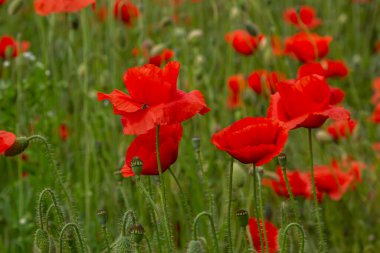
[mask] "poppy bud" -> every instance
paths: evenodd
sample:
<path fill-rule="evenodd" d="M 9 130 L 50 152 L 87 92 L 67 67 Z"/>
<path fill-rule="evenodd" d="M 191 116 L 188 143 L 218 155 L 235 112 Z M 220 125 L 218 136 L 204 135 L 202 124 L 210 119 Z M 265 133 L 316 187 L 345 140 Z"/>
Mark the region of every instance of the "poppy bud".
<path fill-rule="evenodd" d="M 135 158 L 134 156 L 131 162 L 131 167 L 134 174 L 138 176 L 141 175 L 143 167 L 143 163 L 139 157 L 135 156 Z"/>
<path fill-rule="evenodd" d="M 187 40 L 191 42 L 192 41 L 194 41 L 202 37 L 203 35 L 203 31 L 199 29 L 195 29 L 191 31 L 190 31 L 187 37 Z"/>
<path fill-rule="evenodd" d="M 77 16 L 73 16 L 73 18 L 71 20 L 71 27 L 73 30 L 77 30 L 78 29 L 80 24 L 79 21 L 78 17 Z"/>
<path fill-rule="evenodd" d="M 201 242 L 198 240 L 193 240 L 189 242 L 188 246 L 187 253 L 200 253 L 204 252 Z"/>
<path fill-rule="evenodd" d="M 96 213 L 99 222 L 102 227 L 106 226 L 107 221 L 108 219 L 108 215 L 106 211 L 107 210 L 101 209 L 99 211 L 98 209 L 97 215 Z"/>
<path fill-rule="evenodd" d="M 156 55 L 160 53 L 165 49 L 165 45 L 163 44 L 159 44 L 155 45 L 151 48 L 150 53 L 150 55 Z"/>
<path fill-rule="evenodd" d="M 324 130 L 318 130 L 316 133 L 316 137 L 317 141 L 322 142 L 328 142 L 332 141 L 332 139 L 331 135 L 330 135 Z"/>
<path fill-rule="evenodd" d="M 287 158 L 286 154 L 282 153 L 281 152 L 277 158 L 278 158 L 278 163 L 279 163 L 281 167 L 285 167 L 287 163 Z"/>
<path fill-rule="evenodd" d="M 192 139 L 192 143 L 193 147 L 195 150 L 199 150 L 200 148 L 200 138 L 198 137 L 193 137 Z"/>
<path fill-rule="evenodd" d="M 9 5 L 8 10 L 7 10 L 9 15 L 13 15 L 18 13 L 21 8 L 23 7 L 24 1 L 22 0 L 13 0 Z"/>
<path fill-rule="evenodd" d="M 236 211 L 236 215 L 239 221 L 241 227 L 246 227 L 248 224 L 248 211 L 247 211 L 243 209 Z"/>
<path fill-rule="evenodd" d="M 50 248 L 49 243 L 49 237 L 46 231 L 45 231 L 41 229 L 37 229 L 36 233 L 35 234 L 35 245 L 39 250 L 42 253 L 48 253 Z"/>
<path fill-rule="evenodd" d="M 166 27 L 172 24 L 172 20 L 171 17 L 165 17 L 160 21 L 159 26 L 162 28 Z"/>
<path fill-rule="evenodd" d="M 9 157 L 10 156 L 16 156 L 20 154 L 25 151 L 29 144 L 29 139 L 26 137 L 17 137 L 15 143 L 8 149 L 4 152 L 4 155 Z"/>
<path fill-rule="evenodd" d="M 253 36 L 257 36 L 261 33 L 260 32 L 257 26 L 254 24 L 250 22 L 246 22 L 245 27 L 248 32 Z"/>
<path fill-rule="evenodd" d="M 132 247 L 130 242 L 126 236 L 120 236 L 113 245 L 111 252 L 114 253 L 119 253 L 132 252 Z"/>
<path fill-rule="evenodd" d="M 132 240 L 136 243 L 140 243 L 142 240 L 144 236 L 144 229 L 142 225 L 140 224 L 135 224 L 130 228 L 130 232 L 132 236 Z"/>

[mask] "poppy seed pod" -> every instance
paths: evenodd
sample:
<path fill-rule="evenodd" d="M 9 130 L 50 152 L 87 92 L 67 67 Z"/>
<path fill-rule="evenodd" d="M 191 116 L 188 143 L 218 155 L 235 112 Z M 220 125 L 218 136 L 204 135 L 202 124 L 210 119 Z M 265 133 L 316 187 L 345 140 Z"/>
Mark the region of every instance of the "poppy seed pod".
<path fill-rule="evenodd" d="M 29 144 L 29 139 L 26 137 L 17 137 L 13 145 L 8 149 L 4 152 L 4 155 L 9 157 L 12 156 L 16 156 L 20 154 L 25 151 Z"/>
<path fill-rule="evenodd" d="M 187 253 L 200 253 L 204 252 L 201 242 L 198 240 L 193 240 L 189 242 L 188 246 Z"/>
<path fill-rule="evenodd" d="M 193 137 L 192 139 L 192 143 L 193 147 L 195 150 L 199 150 L 200 148 L 200 138 L 198 137 Z"/>
<path fill-rule="evenodd" d="M 285 167 L 287 163 L 287 157 L 285 153 L 280 153 L 278 156 L 278 162 L 281 167 Z"/>
<path fill-rule="evenodd" d="M 246 227 L 248 224 L 248 211 L 243 209 L 236 211 L 236 215 L 239 221 L 240 226 L 242 227 Z"/>
<path fill-rule="evenodd" d="M 139 157 L 135 156 L 135 158 L 134 156 L 131 162 L 131 167 L 134 174 L 138 176 L 141 175 L 143 168 L 143 163 L 141 159 Z"/>
<path fill-rule="evenodd" d="M 49 237 L 46 231 L 41 229 L 37 229 L 37 230 L 35 233 L 35 245 L 39 250 L 42 253 L 48 253 L 50 248 L 49 241 Z"/>
<path fill-rule="evenodd" d="M 132 236 L 132 240 L 136 243 L 140 243 L 142 240 L 144 236 L 144 229 L 142 225 L 140 224 L 135 224 L 130 228 L 130 232 Z"/>
<path fill-rule="evenodd" d="M 108 215 L 106 210 L 104 209 L 100 209 L 99 211 L 98 209 L 97 215 L 96 213 L 99 222 L 102 227 L 106 226 L 108 218 Z"/>

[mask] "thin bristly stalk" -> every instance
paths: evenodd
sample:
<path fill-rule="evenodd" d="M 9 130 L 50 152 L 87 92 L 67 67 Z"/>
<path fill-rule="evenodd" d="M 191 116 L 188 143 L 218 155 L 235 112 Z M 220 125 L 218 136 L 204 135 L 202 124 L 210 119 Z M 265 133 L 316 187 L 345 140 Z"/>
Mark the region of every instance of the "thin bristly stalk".
<path fill-rule="evenodd" d="M 318 200 L 317 196 L 317 192 L 315 183 L 314 170 L 313 152 L 312 141 L 312 130 L 310 127 L 308 130 L 309 154 L 310 152 L 310 167 L 311 175 L 312 187 L 313 195 L 314 209 L 317 222 L 317 228 L 319 236 L 319 251 L 324 253 L 327 252 L 326 249 L 325 241 L 324 240 L 323 229 L 320 216 Z"/>
<path fill-rule="evenodd" d="M 300 224 L 296 223 L 290 223 L 290 224 L 286 226 L 285 231 L 284 229 L 283 240 L 281 249 L 281 253 L 286 253 L 286 249 L 285 251 L 286 246 L 288 230 L 293 227 L 295 227 L 300 231 L 301 237 L 300 245 L 299 249 L 299 253 L 303 253 L 304 251 L 305 234 L 304 230 Z"/>
<path fill-rule="evenodd" d="M 169 224 L 169 220 L 167 206 L 166 194 L 165 183 L 164 178 L 162 174 L 162 167 L 161 163 L 159 145 L 159 141 L 160 125 L 156 125 L 156 153 L 158 169 L 159 174 L 160 186 L 160 195 L 163 207 L 164 215 L 164 222 L 165 232 L 169 249 L 171 252 L 173 250 L 173 246 L 171 233 Z"/>
<path fill-rule="evenodd" d="M 155 213 L 155 211 L 154 210 L 151 214 L 155 227 L 157 239 L 157 243 L 158 249 L 160 253 L 162 252 L 160 240 L 160 236 L 159 225 L 158 225 Z M 151 179 L 152 178 L 148 177 L 148 195 L 149 195 L 151 199 L 153 194 L 152 188 Z M 152 206 L 152 208 L 153 210 L 154 206 Z M 153 204 L 154 205 L 154 201 Z M 150 204 L 152 205 L 152 203 Z"/>
<path fill-rule="evenodd" d="M 258 186 L 258 193 L 259 201 L 260 217 L 262 221 L 261 223 L 264 236 L 265 248 L 265 250 L 263 251 L 261 252 L 268 252 L 269 248 L 269 247 L 266 228 L 264 214 L 263 207 L 262 194 L 261 177 L 259 172 L 257 170 Z"/>
<path fill-rule="evenodd" d="M 229 251 L 233 252 L 232 238 L 231 219 L 231 215 L 232 197 L 232 191 L 233 173 L 233 165 L 234 161 L 232 157 L 231 159 L 228 177 L 228 201 L 227 220 L 228 239 L 228 243 Z"/>
<path fill-rule="evenodd" d="M 58 252 L 62 253 L 64 252 L 63 249 L 63 237 L 65 233 L 65 232 L 68 228 L 72 227 L 76 234 L 79 242 L 80 246 L 82 252 L 86 252 L 85 248 L 80 231 L 78 227 L 75 223 L 67 223 L 62 229 L 60 233 L 59 240 L 59 247 L 60 251 Z"/>
<path fill-rule="evenodd" d="M 289 181 L 287 175 L 286 170 L 286 166 L 280 166 L 282 167 L 282 171 L 284 179 L 288 193 L 290 198 L 293 211 L 295 220 L 297 223 L 299 222 L 298 217 L 299 213 L 298 211 L 298 207 L 293 195 Z"/>
<path fill-rule="evenodd" d="M 259 210 L 257 200 L 257 183 L 256 170 L 256 166 L 257 165 L 253 164 L 253 169 L 252 173 L 253 177 L 253 182 L 254 200 L 254 206 L 256 219 L 258 228 L 258 232 L 260 241 L 260 248 L 263 249 L 264 249 L 264 245 L 261 231 L 262 231 L 260 223 L 259 212 Z"/>
<path fill-rule="evenodd" d="M 215 225 L 211 214 L 207 212 L 201 212 L 194 218 L 193 227 L 193 240 L 197 240 L 197 225 L 201 217 L 205 216 L 208 217 L 208 218 L 210 222 L 211 228 L 214 244 L 213 251 L 216 252 L 220 252 Z"/>

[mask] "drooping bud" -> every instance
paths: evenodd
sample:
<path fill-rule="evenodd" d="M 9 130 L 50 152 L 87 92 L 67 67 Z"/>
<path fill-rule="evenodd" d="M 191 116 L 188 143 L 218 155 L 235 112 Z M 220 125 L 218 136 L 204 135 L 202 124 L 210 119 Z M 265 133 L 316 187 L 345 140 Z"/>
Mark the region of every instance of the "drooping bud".
<path fill-rule="evenodd" d="M 144 229 L 142 225 L 140 224 L 135 224 L 130 228 L 130 232 L 132 236 L 132 240 L 136 243 L 140 243 L 142 240 L 144 236 Z"/>
<path fill-rule="evenodd" d="M 8 11 L 7 9 L 9 15 L 14 15 L 18 13 L 22 8 L 24 4 L 24 1 L 22 0 L 13 0 L 15 1 L 11 1 L 8 7 Z"/>
<path fill-rule="evenodd" d="M 4 155 L 9 157 L 10 156 L 16 156 L 24 152 L 28 146 L 29 144 L 29 139 L 26 137 L 17 137 L 15 143 L 8 149 L 4 152 Z"/>
<path fill-rule="evenodd" d="M 126 236 L 120 236 L 113 245 L 111 251 L 113 253 L 127 253 L 132 252 L 132 247 L 130 242 Z"/>
<path fill-rule="evenodd" d="M 193 137 L 192 139 L 192 143 L 193 147 L 195 150 L 199 150 L 200 148 L 200 138 L 198 137 Z"/>
<path fill-rule="evenodd" d="M 204 252 L 201 242 L 198 240 L 193 240 L 189 242 L 187 250 L 187 253 L 202 253 Z"/>
<path fill-rule="evenodd" d="M 285 153 L 280 153 L 277 158 L 278 158 L 278 163 L 279 163 L 281 167 L 286 167 L 287 163 L 287 157 Z"/>
<path fill-rule="evenodd" d="M 139 157 L 135 156 L 137 157 L 133 157 L 133 158 L 130 165 L 132 170 L 134 174 L 138 176 L 141 175 L 143 168 L 143 164 L 142 160 Z"/>
<path fill-rule="evenodd" d="M 258 36 L 260 34 L 259 29 L 256 25 L 251 22 L 246 22 L 245 25 L 246 30 L 253 36 Z"/>
<path fill-rule="evenodd" d="M 239 223 L 241 227 L 246 227 L 248 224 L 248 211 L 243 209 L 236 211 L 236 215 L 238 219 Z"/>
<path fill-rule="evenodd" d="M 50 246 L 49 243 L 49 237 L 46 231 L 39 228 L 36 232 L 35 235 L 35 245 L 39 250 L 42 253 L 49 253 Z"/>
<path fill-rule="evenodd" d="M 104 209 L 100 209 L 99 211 L 98 209 L 97 215 L 96 213 L 99 222 L 102 227 L 106 226 L 108 219 L 108 215 L 106 210 Z"/>

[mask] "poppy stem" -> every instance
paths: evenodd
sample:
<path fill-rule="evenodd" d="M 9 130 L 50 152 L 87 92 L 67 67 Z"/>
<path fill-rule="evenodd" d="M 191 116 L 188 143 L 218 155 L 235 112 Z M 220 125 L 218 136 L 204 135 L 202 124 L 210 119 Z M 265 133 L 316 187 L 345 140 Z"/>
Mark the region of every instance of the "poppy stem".
<path fill-rule="evenodd" d="M 315 182 L 314 171 L 313 153 L 312 140 L 312 129 L 308 127 L 308 137 L 309 147 L 310 157 L 311 175 L 312 187 L 314 204 L 315 214 L 317 222 L 317 226 L 319 235 L 319 251 L 322 252 L 326 252 L 326 247 L 324 239 L 323 230 L 323 229 L 320 216 L 317 194 Z"/>
<path fill-rule="evenodd" d="M 163 207 L 164 215 L 164 220 L 165 232 L 170 252 L 171 251 L 173 251 L 172 237 L 171 234 L 169 223 L 167 205 L 166 194 L 164 177 L 162 175 L 162 167 L 160 158 L 159 141 L 160 125 L 156 125 L 156 154 L 160 183 L 161 193 L 160 195 Z"/>
<path fill-rule="evenodd" d="M 152 251 L 150 242 L 147 236 L 145 234 L 144 236 L 145 240 L 148 247 L 148 252 L 151 253 Z"/>
<path fill-rule="evenodd" d="M 286 166 L 281 166 L 282 168 L 283 175 L 286 186 L 291 202 L 292 207 L 294 214 L 295 221 L 298 223 L 299 222 L 298 217 L 299 213 L 298 211 L 298 207 L 293 195 L 289 181 L 287 175 L 286 170 Z"/>
<path fill-rule="evenodd" d="M 152 220 L 155 225 L 156 233 L 157 244 L 158 248 L 158 252 L 160 253 L 162 252 L 160 240 L 160 233 L 159 228 L 156 217 L 156 212 L 153 210 L 151 213 Z M 152 178 L 148 177 L 148 195 L 151 200 L 153 195 L 152 188 L 151 179 Z M 151 206 L 152 204 L 152 210 L 155 206 L 155 204 L 152 200 Z"/>
<path fill-rule="evenodd" d="M 253 182 L 254 200 L 254 206 L 256 219 L 258 228 L 258 232 L 260 241 L 260 248 L 263 249 L 264 247 L 264 245 L 261 231 L 262 231 L 260 223 L 259 212 L 258 204 L 257 199 L 257 185 L 256 170 L 256 166 L 257 165 L 253 164 L 253 169 L 252 173 L 253 177 Z"/>
<path fill-rule="evenodd" d="M 233 170 L 233 165 L 234 161 L 232 157 L 231 159 L 230 167 L 229 171 L 228 178 L 228 201 L 227 220 L 228 239 L 228 252 L 233 252 L 232 239 L 231 219 L 231 214 L 232 196 L 232 188 Z"/>
<path fill-rule="evenodd" d="M 260 216 L 262 227 L 263 232 L 264 236 L 265 250 L 263 251 L 262 249 L 262 252 L 269 252 L 269 246 L 268 242 L 267 233 L 265 222 L 263 207 L 262 194 L 261 176 L 259 171 L 257 171 L 258 187 L 258 194 L 259 202 Z"/>
<path fill-rule="evenodd" d="M 212 231 L 212 234 L 214 242 L 213 252 L 220 252 L 217 236 L 217 235 L 213 219 L 211 214 L 207 212 L 201 212 L 194 218 L 193 227 L 193 240 L 197 240 L 197 225 L 199 221 L 199 220 L 202 216 L 206 216 L 209 219 Z"/>
<path fill-rule="evenodd" d="M 63 249 L 63 237 L 65 233 L 66 230 L 71 227 L 73 228 L 78 238 L 79 244 L 80 244 L 81 252 L 86 252 L 84 244 L 82 238 L 82 236 L 78 227 L 77 224 L 73 223 L 69 223 L 65 225 L 61 231 L 59 237 L 59 247 L 60 251 L 58 252 L 62 253 L 64 252 Z"/>
<path fill-rule="evenodd" d="M 304 251 L 304 242 L 305 234 L 304 230 L 300 224 L 296 223 L 291 223 L 287 225 L 284 231 L 283 238 L 283 240 L 281 250 L 282 253 L 285 253 L 286 244 L 288 231 L 290 228 L 295 227 L 300 231 L 301 237 L 299 252 L 299 253 L 303 253 Z"/>

